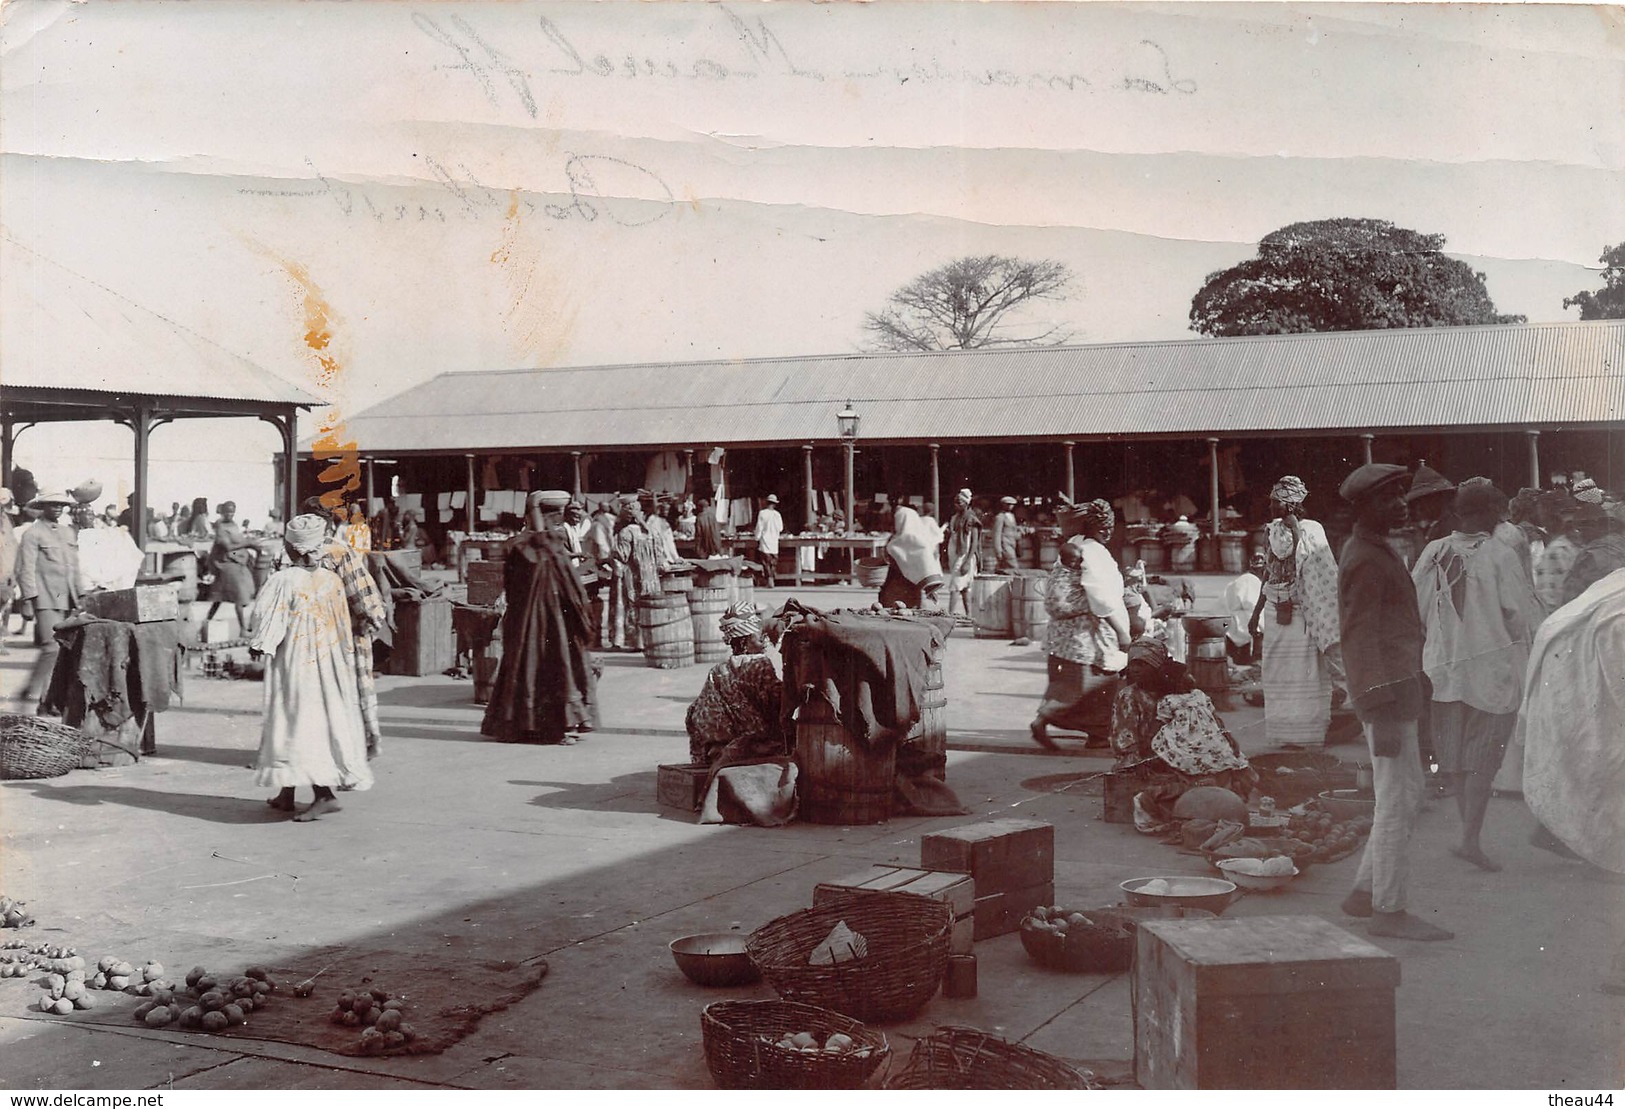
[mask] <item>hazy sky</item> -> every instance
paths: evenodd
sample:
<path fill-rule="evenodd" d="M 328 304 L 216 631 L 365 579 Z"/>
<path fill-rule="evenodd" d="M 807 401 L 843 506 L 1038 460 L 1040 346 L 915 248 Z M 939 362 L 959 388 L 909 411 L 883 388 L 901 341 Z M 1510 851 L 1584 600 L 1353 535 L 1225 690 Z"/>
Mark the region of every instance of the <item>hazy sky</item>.
<path fill-rule="evenodd" d="M 1364 215 L 1447 236 L 1447 249 L 1485 272 L 1498 308 L 1540 320 L 1572 319 L 1561 298 L 1597 283 L 1597 254 L 1625 236 L 1625 24 L 1617 10 L 1578 7 L 1008 3 L 747 4 L 605 3 L 50 2 L 12 0 L 0 36 L 0 221 L 6 235 L 294 380 L 314 381 L 304 316 L 311 297 L 328 306 L 342 367 L 332 399 L 351 412 L 443 370 L 829 352 L 858 347 L 862 315 L 915 273 L 963 253 L 995 252 L 1063 259 L 1082 277 L 1076 297 L 1052 313 L 1084 341 L 1184 338 L 1190 298 L 1206 274 L 1250 256 L 1259 237 L 1293 220 Z M 213 452 L 210 436 L 160 436 L 157 454 Z M 275 446 L 268 428 L 242 442 Z"/>

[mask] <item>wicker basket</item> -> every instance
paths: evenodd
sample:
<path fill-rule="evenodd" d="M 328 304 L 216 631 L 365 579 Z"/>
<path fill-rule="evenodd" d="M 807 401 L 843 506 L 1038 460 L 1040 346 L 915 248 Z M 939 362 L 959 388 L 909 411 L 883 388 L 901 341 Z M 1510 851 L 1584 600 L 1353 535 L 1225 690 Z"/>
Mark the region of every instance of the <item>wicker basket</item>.
<path fill-rule="evenodd" d="M 87 746 L 86 736 L 78 729 L 47 718 L 26 715 L 0 714 L 0 778 L 9 780 L 46 778 L 60 776 L 79 766 Z"/>
<path fill-rule="evenodd" d="M 786 1001 L 720 1001 L 707 1006 L 700 1015 L 707 1066 L 720 1089 L 853 1089 L 860 1088 L 891 1053 L 884 1035 L 840 1014 L 816 1006 Z M 844 1033 L 854 1041 L 855 1051 L 846 1053 L 790 1051 L 775 1045 L 783 1035 L 809 1032 L 822 1042 L 834 1033 Z"/>
<path fill-rule="evenodd" d="M 889 1089 L 1024 1090 L 1093 1089 L 1090 1076 L 1045 1053 L 966 1027 L 943 1027 L 916 1042 L 906 1067 L 886 1084 Z"/>
<path fill-rule="evenodd" d="M 884 586 L 889 570 L 889 561 L 884 558 L 866 557 L 858 560 L 856 568 L 859 585 L 872 588 L 879 588 Z"/>
<path fill-rule="evenodd" d="M 946 969 L 953 912 L 947 904 L 914 894 L 873 892 L 843 895 L 817 907 L 799 911 L 769 922 L 752 934 L 746 948 L 767 981 L 784 999 L 822 1006 L 862 1021 L 898 1021 L 913 1015 L 935 995 Z M 867 955 L 861 959 L 830 965 L 811 965 L 808 957 L 841 920 L 867 941 Z"/>

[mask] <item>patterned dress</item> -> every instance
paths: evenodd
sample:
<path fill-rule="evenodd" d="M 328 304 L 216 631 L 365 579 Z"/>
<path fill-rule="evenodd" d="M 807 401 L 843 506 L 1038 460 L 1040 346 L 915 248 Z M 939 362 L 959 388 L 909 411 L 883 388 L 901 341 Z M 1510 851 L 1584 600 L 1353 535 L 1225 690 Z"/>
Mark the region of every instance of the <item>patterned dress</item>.
<path fill-rule="evenodd" d="M 735 655 L 716 664 L 709 673 L 700 692 L 688 710 L 685 723 L 689 736 L 691 764 L 712 767 L 721 762 L 784 755 L 788 748 L 780 719 L 782 684 L 769 657 L 764 654 Z"/>
<path fill-rule="evenodd" d="M 1310 520 L 1299 521 L 1297 536 L 1278 518 L 1268 525 L 1267 571 L 1262 591 L 1266 602 L 1259 622 L 1263 637 L 1262 674 L 1265 696 L 1266 737 L 1270 743 L 1322 743 L 1330 721 L 1332 687 L 1344 681 L 1341 662 L 1337 564 L 1320 523 Z"/>

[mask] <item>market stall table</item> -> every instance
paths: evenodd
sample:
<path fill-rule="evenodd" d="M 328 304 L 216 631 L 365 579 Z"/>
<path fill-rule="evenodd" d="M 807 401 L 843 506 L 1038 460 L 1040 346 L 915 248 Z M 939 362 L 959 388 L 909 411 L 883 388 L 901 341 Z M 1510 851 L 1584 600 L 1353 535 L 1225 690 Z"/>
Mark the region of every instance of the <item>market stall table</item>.
<path fill-rule="evenodd" d="M 786 553 L 792 556 L 794 568 L 788 576 L 797 588 L 808 582 L 856 583 L 856 562 L 860 555 L 872 556 L 883 549 L 889 536 L 881 534 L 837 535 L 831 534 L 787 534 L 780 537 L 781 555 Z M 808 547 L 847 551 L 849 566 L 846 573 L 835 573 L 808 571 L 802 569 L 799 551 Z M 754 551 L 758 543 L 754 537 L 741 536 L 723 539 L 724 545 L 732 549 L 746 548 Z"/>

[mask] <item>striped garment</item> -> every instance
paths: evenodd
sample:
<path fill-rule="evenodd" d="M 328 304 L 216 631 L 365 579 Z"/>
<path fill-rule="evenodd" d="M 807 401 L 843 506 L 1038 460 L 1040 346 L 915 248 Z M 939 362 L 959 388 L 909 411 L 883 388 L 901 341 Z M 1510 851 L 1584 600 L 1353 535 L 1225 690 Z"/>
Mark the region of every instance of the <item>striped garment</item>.
<path fill-rule="evenodd" d="M 381 738 L 376 687 L 373 675 L 372 636 L 386 625 L 387 609 L 363 555 L 344 542 L 331 538 L 323 549 L 322 563 L 337 573 L 342 583 L 350 612 L 355 646 L 355 666 L 361 714 L 369 754 L 377 754 Z"/>

